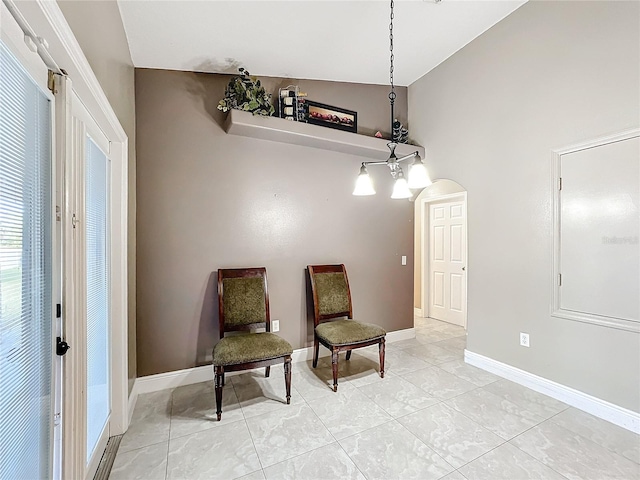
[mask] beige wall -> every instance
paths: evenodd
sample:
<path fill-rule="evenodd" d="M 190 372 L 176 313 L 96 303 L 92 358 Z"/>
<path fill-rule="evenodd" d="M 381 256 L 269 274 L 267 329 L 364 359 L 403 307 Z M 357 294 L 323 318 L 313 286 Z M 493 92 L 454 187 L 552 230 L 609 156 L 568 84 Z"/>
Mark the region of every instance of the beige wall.
<path fill-rule="evenodd" d="M 531 1 L 486 32 L 409 88 L 410 124 L 413 136 L 426 147 L 428 164 L 434 178 L 451 178 L 468 190 L 468 349 L 633 410 L 640 411 L 640 338 L 639 334 L 550 317 L 552 270 L 552 219 L 551 150 L 639 125 L 640 49 L 639 2 Z M 519 347 L 519 332 L 530 333 L 531 348 Z"/>
<path fill-rule="evenodd" d="M 136 231 L 136 150 L 135 131 L 134 70 L 124 29 L 116 1 L 78 1 L 58 0 L 59 5 L 128 137 L 129 149 L 128 234 L 129 238 L 128 247 L 128 293 L 129 301 L 128 329 L 129 391 L 133 386 L 136 375 Z"/>
<path fill-rule="evenodd" d="M 306 315 L 305 265 L 317 263 L 346 263 L 351 286 L 356 318 L 379 324 L 389 331 L 413 327 L 412 302 L 413 203 L 389 199 L 393 181 L 385 168 L 371 169 L 379 194 L 373 197 L 355 197 L 351 195 L 362 157 L 225 134 L 221 126 L 225 115 L 215 109 L 229 76 L 136 69 L 136 101 L 138 169 L 138 372 L 141 376 L 187 368 L 210 362 L 212 346 L 218 340 L 216 284 L 218 268 L 260 266 L 267 267 L 272 319 L 280 319 L 280 334 L 297 348 L 309 345 L 314 330 Z M 300 85 L 311 99 L 356 110 L 363 132 L 388 126 L 388 87 L 300 81 Z M 400 89 L 399 112 L 406 112 L 406 89 Z M 287 82 L 262 78 L 269 91 Z M 401 255 L 408 255 L 408 266 L 401 266 Z"/>

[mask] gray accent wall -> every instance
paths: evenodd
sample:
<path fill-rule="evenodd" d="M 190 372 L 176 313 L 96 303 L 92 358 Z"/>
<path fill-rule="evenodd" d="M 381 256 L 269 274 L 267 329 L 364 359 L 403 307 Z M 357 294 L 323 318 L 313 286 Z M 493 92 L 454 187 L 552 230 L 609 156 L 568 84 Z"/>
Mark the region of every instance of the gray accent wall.
<path fill-rule="evenodd" d="M 136 195 L 136 157 L 134 79 L 134 69 L 117 1 L 100 1 L 58 0 L 58 4 L 109 101 L 128 138 L 128 284 L 128 372 L 130 393 L 136 376 Z"/>
<path fill-rule="evenodd" d="M 361 162 L 370 159 L 317 149 L 225 134 L 223 128 L 224 114 L 215 108 L 230 76 L 213 74 L 136 69 L 138 252 L 137 343 L 138 375 L 142 376 L 183 369 L 210 363 L 212 347 L 219 338 L 217 310 L 217 269 L 222 268 L 266 266 L 272 319 L 280 320 L 280 334 L 297 349 L 312 344 L 313 325 L 308 316 L 306 269 L 307 264 L 345 263 L 349 277 L 356 319 L 379 324 L 389 331 L 413 328 L 413 203 L 389 198 L 393 182 L 386 168 L 370 169 L 379 194 L 373 197 L 353 197 L 351 193 Z M 388 87 L 312 81 L 298 81 L 311 99 L 357 111 L 361 133 L 389 129 Z M 406 120 L 406 88 L 400 88 L 398 103 L 398 118 Z M 295 81 L 262 79 L 270 92 Z M 401 255 L 408 256 L 408 266 L 401 266 Z"/>
<path fill-rule="evenodd" d="M 427 163 L 433 178 L 449 178 L 464 186 L 468 193 L 468 350 L 568 386 L 636 412 L 640 411 L 640 334 L 552 317 L 552 199 L 551 150 L 638 126 L 640 117 L 640 2 L 576 1 L 530 1 L 409 87 L 409 117 L 413 138 L 426 147 Z M 519 347 L 519 332 L 530 333 L 531 348 Z"/>

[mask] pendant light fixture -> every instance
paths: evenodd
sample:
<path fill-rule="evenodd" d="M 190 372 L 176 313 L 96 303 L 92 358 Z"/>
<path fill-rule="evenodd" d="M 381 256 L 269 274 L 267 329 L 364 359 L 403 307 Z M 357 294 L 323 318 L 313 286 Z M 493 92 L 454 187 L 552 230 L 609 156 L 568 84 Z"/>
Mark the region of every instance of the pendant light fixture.
<path fill-rule="evenodd" d="M 394 13 L 394 0 L 390 1 L 390 23 L 389 27 L 390 55 L 390 82 L 391 90 L 389 94 L 391 117 L 390 130 L 392 134 L 392 139 L 387 145 L 390 151 L 389 158 L 385 161 L 379 161 L 363 162 L 356 183 L 353 195 L 360 196 L 372 195 L 376 193 L 372 182 L 367 170 L 367 165 L 387 165 L 395 182 L 391 198 L 397 199 L 413 197 L 410 189 L 419 189 L 429 186 L 431 182 L 425 166 L 417 151 L 400 158 L 396 157 L 395 150 L 398 144 L 393 134 L 394 114 L 394 105 L 396 97 L 394 81 L 393 27 Z M 399 163 L 414 158 L 414 161 L 410 168 L 408 182 Z"/>

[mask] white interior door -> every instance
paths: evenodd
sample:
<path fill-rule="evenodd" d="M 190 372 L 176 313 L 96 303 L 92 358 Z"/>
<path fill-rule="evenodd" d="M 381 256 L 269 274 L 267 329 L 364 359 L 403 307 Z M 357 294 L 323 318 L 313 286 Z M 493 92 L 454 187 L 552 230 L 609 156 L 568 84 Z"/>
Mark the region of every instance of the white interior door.
<path fill-rule="evenodd" d="M 463 201 L 430 204 L 429 215 L 429 316 L 433 318 L 465 327 L 466 315 L 466 235 L 465 206 Z"/>

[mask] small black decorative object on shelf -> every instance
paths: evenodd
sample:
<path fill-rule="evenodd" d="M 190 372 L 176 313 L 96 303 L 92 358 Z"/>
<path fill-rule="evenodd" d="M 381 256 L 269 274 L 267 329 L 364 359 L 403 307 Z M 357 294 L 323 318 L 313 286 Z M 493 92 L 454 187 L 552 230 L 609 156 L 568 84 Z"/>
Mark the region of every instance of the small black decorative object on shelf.
<path fill-rule="evenodd" d="M 408 143 L 408 131 L 401 122 L 394 118 L 393 126 L 392 139 L 393 142 L 404 144 Z"/>
<path fill-rule="evenodd" d="M 357 112 L 344 109 L 316 102 L 307 99 L 304 104 L 306 119 L 308 123 L 346 131 L 354 133 L 357 133 Z"/>

